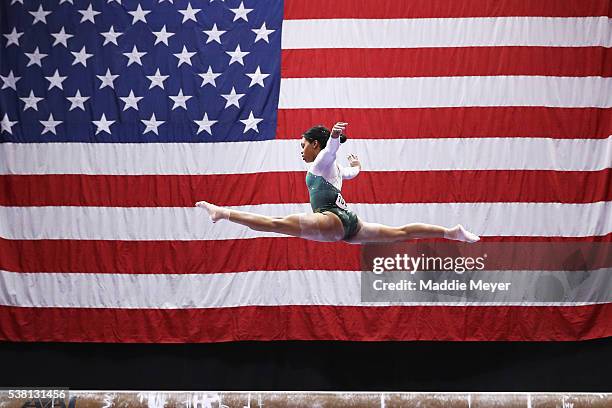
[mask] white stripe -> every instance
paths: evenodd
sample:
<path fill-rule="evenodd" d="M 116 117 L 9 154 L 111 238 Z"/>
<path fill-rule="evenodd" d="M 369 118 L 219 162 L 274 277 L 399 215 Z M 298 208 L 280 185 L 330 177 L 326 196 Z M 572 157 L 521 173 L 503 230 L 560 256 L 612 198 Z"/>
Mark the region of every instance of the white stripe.
<path fill-rule="evenodd" d="M 140 208 L 106 207 L 51 206 L 47 207 L 0 207 L 0 237 L 8 239 L 76 239 L 109 240 L 213 240 L 284 236 L 279 234 L 254 231 L 244 226 L 227 221 L 211 223 L 204 209 L 192 207 L 148 207 Z M 605 235 L 612 232 L 612 201 L 584 204 L 536 203 L 428 203 L 402 204 L 349 204 L 349 209 L 354 210 L 362 220 L 396 226 L 417 222 L 451 226 L 460 223 L 478 235 L 487 236 L 565 236 L 572 237 Z M 261 205 L 231 207 L 264 215 L 278 216 L 311 211 L 309 204 L 265 204 Z"/>
<path fill-rule="evenodd" d="M 603 108 L 612 106 L 612 78 L 594 77 L 506 76 L 466 76 L 460 77 L 339 78 L 287 78 L 281 80 L 279 103 L 279 109 L 346 108 L 423 108 L 484 106 L 488 107 L 511 106 L 582 107 L 598 107 Z"/>
<path fill-rule="evenodd" d="M 305 171 L 306 167 L 300 156 L 299 140 L 276 140 L 261 142 L 212 143 L 145 143 L 139 144 L 81 143 L 0 143 L 0 174 L 28 174 L 159 175 L 235 174 L 287 171 Z M 339 161 L 344 162 L 346 153 L 354 153 L 359 156 L 365 171 L 472 170 L 543 170 L 576 171 L 600 170 L 612 167 L 612 136 L 605 139 L 500 138 L 375 139 L 352 139 L 343 145 L 338 155 Z M 220 157 L 232 157 L 232 160 L 214 160 Z"/>
<path fill-rule="evenodd" d="M 385 19 L 329 19 L 307 20 L 287 20 L 283 21 L 282 49 L 351 48 L 410 48 L 435 47 L 511 46 L 580 47 L 593 46 L 612 47 L 611 20 L 605 16 L 597 17 L 558 18 L 554 17 L 499 17 L 453 18 Z"/>
<path fill-rule="evenodd" d="M 437 306 L 492 305 L 549 306 L 576 306 L 602 302 L 415 302 L 393 303 L 384 302 L 361 303 L 361 273 L 354 271 L 292 270 L 288 271 L 261 271 L 215 274 L 104 274 L 82 273 L 19 273 L 0 271 L 0 304 L 8 306 L 35 307 L 115 308 L 164 309 L 207 308 L 250 306 L 312 305 L 357 306 L 420 305 Z"/>

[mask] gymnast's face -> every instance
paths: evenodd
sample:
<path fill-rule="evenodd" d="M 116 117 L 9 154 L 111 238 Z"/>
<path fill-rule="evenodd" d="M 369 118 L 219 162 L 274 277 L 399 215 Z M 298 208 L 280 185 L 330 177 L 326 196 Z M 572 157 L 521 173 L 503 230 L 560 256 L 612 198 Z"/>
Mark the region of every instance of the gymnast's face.
<path fill-rule="evenodd" d="M 301 154 L 302 158 L 305 162 L 309 163 L 314 161 L 320 150 L 320 147 L 318 141 L 311 142 L 303 137 L 302 136 L 301 143 L 301 149 L 302 147 Z"/>

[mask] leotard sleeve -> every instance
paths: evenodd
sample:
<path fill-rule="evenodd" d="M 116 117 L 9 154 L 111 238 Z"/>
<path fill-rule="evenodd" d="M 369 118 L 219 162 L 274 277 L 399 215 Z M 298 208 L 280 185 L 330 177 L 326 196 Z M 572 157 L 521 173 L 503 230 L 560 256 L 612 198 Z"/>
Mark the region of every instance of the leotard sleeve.
<path fill-rule="evenodd" d="M 322 149 L 315 159 L 312 167 L 313 173 L 318 174 L 327 174 L 330 168 L 334 163 L 336 159 L 336 154 L 339 148 L 340 144 L 339 138 L 334 138 L 330 137 L 324 149 Z"/>
<path fill-rule="evenodd" d="M 359 167 L 356 167 L 348 166 L 346 167 L 342 167 L 340 168 L 341 174 L 343 179 L 351 179 L 355 177 L 359 174 L 360 170 Z"/>

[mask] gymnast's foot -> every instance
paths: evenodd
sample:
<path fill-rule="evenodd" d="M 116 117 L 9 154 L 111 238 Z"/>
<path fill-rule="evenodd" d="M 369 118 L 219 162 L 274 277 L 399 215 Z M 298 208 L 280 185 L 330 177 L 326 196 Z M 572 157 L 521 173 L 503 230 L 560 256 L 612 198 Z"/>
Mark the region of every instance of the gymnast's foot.
<path fill-rule="evenodd" d="M 213 223 L 219 220 L 224 219 L 229 220 L 230 210 L 204 201 L 200 201 L 195 204 L 195 206 L 205 209 L 210 217 Z"/>
<path fill-rule="evenodd" d="M 456 226 L 447 230 L 444 234 L 445 239 L 455 240 L 472 243 L 479 241 L 480 237 L 466 230 L 461 224 L 457 224 Z"/>

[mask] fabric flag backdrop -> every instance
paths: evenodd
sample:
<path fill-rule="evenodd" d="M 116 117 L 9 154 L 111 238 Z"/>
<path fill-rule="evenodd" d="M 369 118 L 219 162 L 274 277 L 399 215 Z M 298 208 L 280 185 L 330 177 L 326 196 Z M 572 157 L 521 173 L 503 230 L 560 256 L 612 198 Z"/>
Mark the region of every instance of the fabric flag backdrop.
<path fill-rule="evenodd" d="M 444 305 L 362 305 L 359 295 L 360 247 L 341 243 L 319 243 L 254 231 L 228 222 L 213 225 L 194 203 L 198 199 L 274 216 L 309 211 L 298 137 L 311 125 L 347 121 L 350 139 L 340 150 L 341 161 L 349 152 L 359 155 L 365 171 L 344 185 L 343 196 L 362 219 L 394 225 L 420 221 L 450 226 L 460 222 L 483 237 L 482 243 L 545 242 L 610 243 L 611 231 L 612 30 L 610 1 L 469 1 L 229 0 L 4 0 L 0 8 L 0 340 L 27 341 L 164 342 L 306 339 L 378 340 L 574 340 L 612 335 L 612 302 L 539 304 L 519 303 Z"/>

